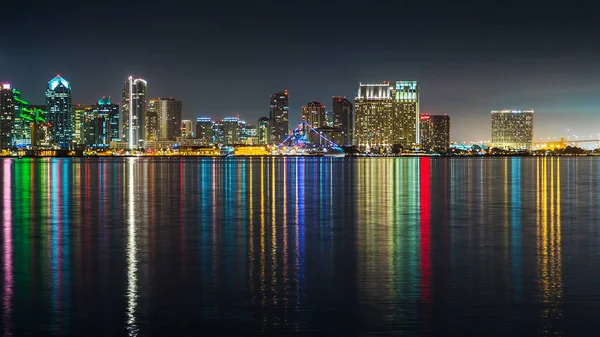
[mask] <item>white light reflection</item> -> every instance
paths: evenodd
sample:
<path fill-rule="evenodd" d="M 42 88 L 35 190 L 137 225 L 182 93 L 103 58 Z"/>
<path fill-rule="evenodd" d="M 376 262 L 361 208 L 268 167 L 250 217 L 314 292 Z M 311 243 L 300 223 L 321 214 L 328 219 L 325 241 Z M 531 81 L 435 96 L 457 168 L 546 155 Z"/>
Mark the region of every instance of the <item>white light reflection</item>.
<path fill-rule="evenodd" d="M 127 246 L 126 250 L 127 256 L 127 328 L 129 336 L 137 336 L 138 330 L 136 319 L 137 297 L 137 263 L 138 265 L 137 256 L 136 231 L 135 224 L 135 205 L 134 186 L 135 182 L 134 175 L 134 171 L 136 158 L 129 158 L 127 163 L 128 169 L 128 185 L 127 196 L 128 200 L 127 217 L 128 230 L 127 231 Z"/>

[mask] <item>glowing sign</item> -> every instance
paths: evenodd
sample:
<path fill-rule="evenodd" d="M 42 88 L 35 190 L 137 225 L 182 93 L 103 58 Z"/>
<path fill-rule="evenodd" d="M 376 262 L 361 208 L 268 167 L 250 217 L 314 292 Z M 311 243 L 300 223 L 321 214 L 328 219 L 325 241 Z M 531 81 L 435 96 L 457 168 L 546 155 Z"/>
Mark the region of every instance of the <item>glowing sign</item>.
<path fill-rule="evenodd" d="M 2 89 L 9 90 L 11 89 L 11 85 L 8 83 L 3 83 L 2 85 Z"/>

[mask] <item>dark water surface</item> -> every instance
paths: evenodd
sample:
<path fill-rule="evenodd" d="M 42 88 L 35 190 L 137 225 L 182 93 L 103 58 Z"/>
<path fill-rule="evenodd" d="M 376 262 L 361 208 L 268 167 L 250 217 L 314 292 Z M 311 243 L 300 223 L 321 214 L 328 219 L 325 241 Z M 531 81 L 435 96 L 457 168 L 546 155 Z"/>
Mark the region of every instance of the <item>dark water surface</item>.
<path fill-rule="evenodd" d="M 333 336 L 374 335 L 431 336 L 492 336 L 597 335 L 600 327 L 600 160 L 592 158 L 487 158 L 465 159 L 398 158 L 332 159 L 307 158 L 185 159 L 0 159 L 1 220 L 0 274 L 1 328 L 3 336 L 75 335 L 84 336 L 165 336 L 198 335 L 230 336 L 247 334 Z"/>

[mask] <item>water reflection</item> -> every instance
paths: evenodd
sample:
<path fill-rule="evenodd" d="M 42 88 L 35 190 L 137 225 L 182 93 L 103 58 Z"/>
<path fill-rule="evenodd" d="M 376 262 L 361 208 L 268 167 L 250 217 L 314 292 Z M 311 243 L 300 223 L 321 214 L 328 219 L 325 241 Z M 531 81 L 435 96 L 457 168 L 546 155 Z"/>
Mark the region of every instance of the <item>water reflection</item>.
<path fill-rule="evenodd" d="M 598 268 L 584 268 L 597 261 L 598 239 L 600 176 L 600 161 L 594 159 L 542 158 L 455 159 L 407 158 L 330 159 L 326 158 L 264 158 L 228 159 L 64 159 L 22 160 L 2 159 L 0 176 L 2 241 L 1 268 L 2 331 L 4 335 L 42 335 L 46 334 L 158 336 L 167 335 L 238 335 L 251 333 L 314 335 L 396 334 L 409 335 L 521 335 L 586 334 L 598 325 L 591 316 L 600 309 L 600 293 L 593 284 Z M 582 314 L 588 325 L 572 324 Z"/>
<path fill-rule="evenodd" d="M 136 172 L 137 167 L 135 158 L 129 158 L 127 161 L 127 234 L 127 244 L 126 248 L 127 262 L 127 328 L 129 336 L 137 336 L 138 330 L 136 319 L 136 313 L 138 297 L 138 285 L 137 274 L 138 262 L 137 258 L 136 213 L 135 192 L 137 183 Z"/>

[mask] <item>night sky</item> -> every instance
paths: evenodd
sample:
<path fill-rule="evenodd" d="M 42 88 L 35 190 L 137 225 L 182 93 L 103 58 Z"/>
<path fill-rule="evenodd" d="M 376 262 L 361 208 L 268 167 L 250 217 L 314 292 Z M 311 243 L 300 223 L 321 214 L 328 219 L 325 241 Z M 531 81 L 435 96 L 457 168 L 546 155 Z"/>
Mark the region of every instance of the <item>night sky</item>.
<path fill-rule="evenodd" d="M 600 131 L 600 6 L 591 2 L 465 1 L 461 2 L 389 1 L 276 1 L 245 2 L 231 1 L 198 2 L 173 0 L 162 2 L 132 0 L 89 3 L 82 1 L 37 2 L 30 4 L 15 1 L 2 4 L 1 18 L 3 29 L 0 51 L 0 81 L 8 81 L 21 90 L 23 97 L 34 103 L 43 103 L 46 82 L 58 73 L 72 83 L 74 103 L 90 104 L 105 94 L 119 101 L 123 82 L 129 74 L 147 79 L 150 97 L 172 96 L 183 100 L 185 119 L 200 116 L 224 117 L 237 115 L 250 122 L 268 114 L 269 94 L 284 89 L 289 89 L 291 110 L 290 127 L 300 120 L 300 107 L 316 98 L 330 108 L 333 94 L 355 98 L 359 82 L 377 82 L 383 80 L 418 80 L 421 91 L 421 112 L 451 115 L 453 141 L 490 140 L 490 109 L 536 109 L 535 136 L 598 135 Z"/>

